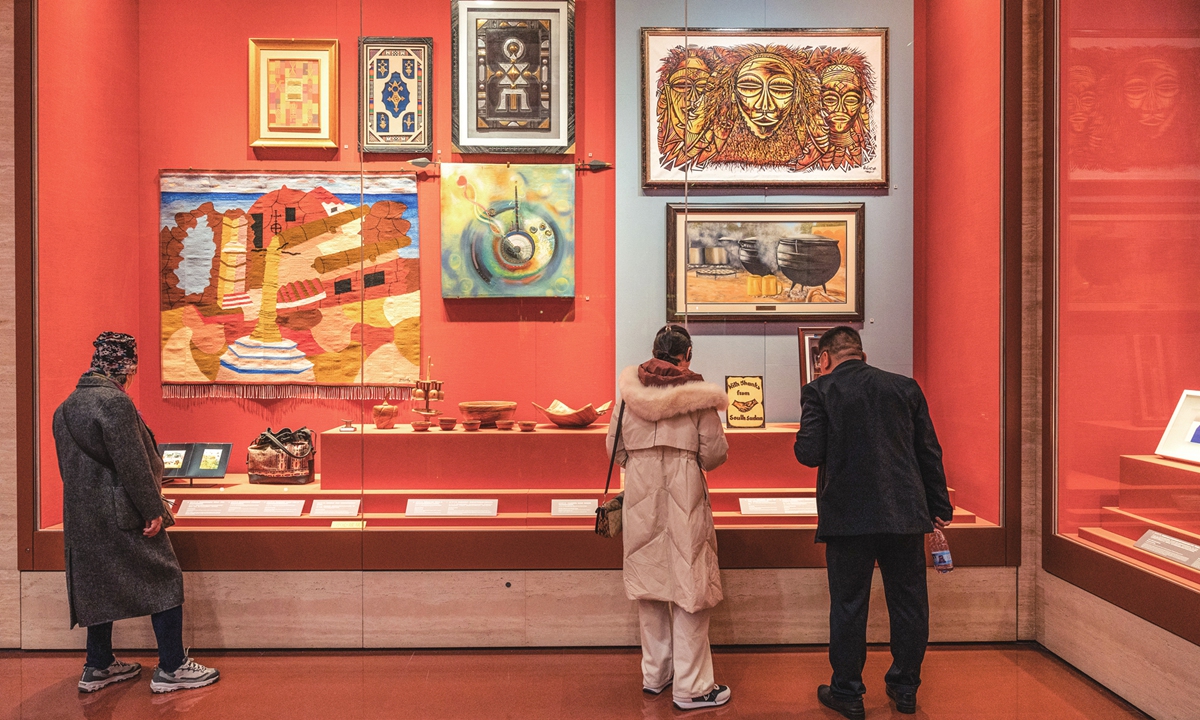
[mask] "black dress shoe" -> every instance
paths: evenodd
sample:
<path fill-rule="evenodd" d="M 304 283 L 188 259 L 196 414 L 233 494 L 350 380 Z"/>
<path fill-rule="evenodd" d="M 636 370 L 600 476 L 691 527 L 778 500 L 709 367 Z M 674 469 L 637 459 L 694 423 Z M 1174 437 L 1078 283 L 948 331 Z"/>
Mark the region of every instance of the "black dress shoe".
<path fill-rule="evenodd" d="M 829 685 L 819 685 L 817 694 L 819 701 L 824 705 L 851 720 L 864 720 L 865 716 L 864 704 L 861 697 L 854 700 L 843 700 L 834 696 Z"/>
<path fill-rule="evenodd" d="M 916 708 L 915 692 L 902 692 L 893 690 L 892 686 L 886 686 L 886 695 L 895 702 L 896 708 L 900 713 L 907 714 L 915 714 Z"/>

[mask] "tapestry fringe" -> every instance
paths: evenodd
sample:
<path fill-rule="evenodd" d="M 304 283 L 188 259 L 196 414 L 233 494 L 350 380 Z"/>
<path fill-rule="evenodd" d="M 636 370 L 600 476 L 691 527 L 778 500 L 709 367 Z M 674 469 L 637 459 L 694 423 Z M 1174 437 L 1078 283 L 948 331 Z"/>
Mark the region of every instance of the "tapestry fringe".
<path fill-rule="evenodd" d="M 295 385 L 184 384 L 162 384 L 163 399 L 250 399 L 261 400 L 294 399 L 371 400 L 381 400 L 386 397 L 393 402 L 410 400 L 412 387 L 408 386 L 317 386 Z"/>

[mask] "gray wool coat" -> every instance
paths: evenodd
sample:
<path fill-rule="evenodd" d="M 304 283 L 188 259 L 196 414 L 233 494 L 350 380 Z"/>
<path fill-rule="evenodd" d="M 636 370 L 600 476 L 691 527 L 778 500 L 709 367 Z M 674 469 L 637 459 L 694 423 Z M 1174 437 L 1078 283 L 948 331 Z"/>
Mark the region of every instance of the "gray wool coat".
<path fill-rule="evenodd" d="M 165 529 L 152 538 L 143 537 L 144 524 L 164 514 L 161 496 L 162 463 L 154 439 L 128 395 L 107 378 L 85 374 L 72 394 L 54 412 L 53 429 L 63 486 L 65 565 L 72 627 L 93 625 L 165 611 L 183 603 L 183 575 Z"/>

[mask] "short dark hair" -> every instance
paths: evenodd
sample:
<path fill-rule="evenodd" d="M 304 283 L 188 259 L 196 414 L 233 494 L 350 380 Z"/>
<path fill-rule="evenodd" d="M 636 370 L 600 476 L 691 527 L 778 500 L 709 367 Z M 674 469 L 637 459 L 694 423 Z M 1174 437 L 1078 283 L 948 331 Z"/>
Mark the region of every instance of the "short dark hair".
<path fill-rule="evenodd" d="M 858 331 L 848 326 L 837 326 L 826 331 L 821 337 L 818 344 L 818 358 L 821 353 L 829 352 L 831 360 L 847 354 L 863 355 L 862 341 Z"/>
<path fill-rule="evenodd" d="M 653 356 L 657 359 L 676 364 L 678 356 L 686 356 L 692 346 L 690 334 L 685 327 L 675 324 L 668 324 L 659 330 L 655 338 L 652 351 Z"/>

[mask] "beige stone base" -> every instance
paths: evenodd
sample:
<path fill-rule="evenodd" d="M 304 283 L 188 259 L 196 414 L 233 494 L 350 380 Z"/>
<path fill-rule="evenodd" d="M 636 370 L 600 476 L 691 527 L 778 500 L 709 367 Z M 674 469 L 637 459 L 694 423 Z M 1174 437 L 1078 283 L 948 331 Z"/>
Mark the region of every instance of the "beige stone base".
<path fill-rule="evenodd" d="M 196 572 L 185 574 L 185 644 L 200 648 L 329 648 L 627 646 L 638 644 L 635 604 L 625 598 L 620 571 L 514 571 L 508 572 Z M 827 642 L 828 594 L 823 569 L 735 570 L 723 572 L 726 599 L 715 612 L 710 636 L 714 644 L 795 644 Z M 1015 570 L 1010 568 L 961 568 L 946 576 L 930 573 L 932 641 L 1010 641 L 1016 638 Z M 20 645 L 26 649 L 83 648 L 84 630 L 69 630 L 63 573 L 22 573 L 21 582 Z M 148 618 L 118 622 L 113 642 L 121 648 L 142 649 L 155 646 Z M 871 641 L 886 641 L 888 634 L 882 587 L 876 574 L 869 633 Z"/>

